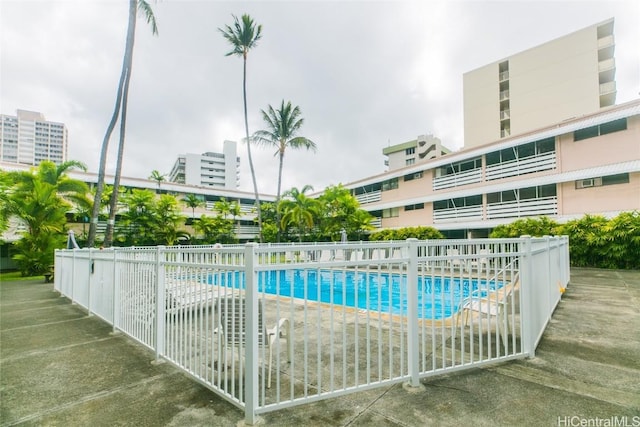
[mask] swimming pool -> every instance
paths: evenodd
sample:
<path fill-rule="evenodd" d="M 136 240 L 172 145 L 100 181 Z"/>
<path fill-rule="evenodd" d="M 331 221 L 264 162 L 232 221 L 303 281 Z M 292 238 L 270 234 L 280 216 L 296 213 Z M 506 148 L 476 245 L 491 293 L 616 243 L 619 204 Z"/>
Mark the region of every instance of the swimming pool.
<path fill-rule="evenodd" d="M 407 310 L 406 297 L 406 275 L 395 273 L 378 272 L 374 273 L 351 270 L 299 270 L 282 270 L 262 272 L 258 273 L 258 288 L 260 292 L 327 303 L 397 315 L 406 315 Z M 418 317 L 428 319 L 440 319 L 449 317 L 456 312 L 460 302 L 476 289 L 494 289 L 502 286 L 500 282 L 442 277 L 418 277 Z M 210 275 L 207 280 L 208 284 L 238 288 L 244 288 L 244 272 L 227 272 Z"/>

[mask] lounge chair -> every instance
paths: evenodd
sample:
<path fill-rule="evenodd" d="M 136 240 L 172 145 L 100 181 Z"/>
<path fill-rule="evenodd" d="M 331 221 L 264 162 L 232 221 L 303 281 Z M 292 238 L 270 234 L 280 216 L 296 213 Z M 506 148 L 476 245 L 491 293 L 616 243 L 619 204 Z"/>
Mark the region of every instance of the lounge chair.
<path fill-rule="evenodd" d="M 221 325 L 213 332 L 222 335 L 223 339 L 232 350 L 235 347 L 245 347 L 246 332 L 245 327 L 246 322 L 245 307 L 245 300 L 242 296 L 233 298 L 222 298 L 219 302 Z M 291 339 L 291 322 L 286 318 L 279 319 L 275 326 L 270 329 L 266 329 L 264 322 L 264 317 L 263 300 L 259 300 L 258 321 L 259 341 L 259 345 L 268 347 L 269 352 L 267 388 L 271 387 L 271 378 L 272 364 L 274 348 L 278 350 L 281 348 L 279 344 L 282 340 L 287 340 L 287 361 L 290 363 L 293 357 L 293 343 Z"/>
<path fill-rule="evenodd" d="M 470 317 L 476 315 L 480 320 L 485 319 L 491 320 L 495 318 L 496 324 L 497 337 L 502 339 L 503 344 L 506 350 L 508 346 L 508 339 L 510 332 L 509 315 L 507 308 L 511 302 L 513 294 L 519 285 L 519 274 L 516 274 L 511 281 L 500 288 L 494 290 L 482 288 L 472 291 L 471 295 L 463 300 L 460 304 L 456 317 L 453 337 L 455 340 L 455 335 L 458 328 L 458 322 L 462 317 L 462 327 L 467 326 Z"/>

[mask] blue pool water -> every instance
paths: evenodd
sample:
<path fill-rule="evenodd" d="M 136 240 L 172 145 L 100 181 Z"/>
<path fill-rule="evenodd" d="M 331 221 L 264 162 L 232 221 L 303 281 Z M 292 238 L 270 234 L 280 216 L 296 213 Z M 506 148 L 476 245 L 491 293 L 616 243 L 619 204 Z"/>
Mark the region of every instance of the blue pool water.
<path fill-rule="evenodd" d="M 259 291 L 271 294 L 336 304 L 354 308 L 378 311 L 389 314 L 406 315 L 407 308 L 406 299 L 406 275 L 390 273 L 369 273 L 354 271 L 318 270 L 285 270 L 262 272 L 258 273 L 258 285 Z M 455 313 L 460 302 L 474 290 L 501 287 L 500 283 L 475 280 L 442 277 L 418 277 L 418 317 L 428 319 L 439 319 L 448 317 Z M 244 272 L 229 272 L 209 276 L 208 284 L 244 289 Z"/>

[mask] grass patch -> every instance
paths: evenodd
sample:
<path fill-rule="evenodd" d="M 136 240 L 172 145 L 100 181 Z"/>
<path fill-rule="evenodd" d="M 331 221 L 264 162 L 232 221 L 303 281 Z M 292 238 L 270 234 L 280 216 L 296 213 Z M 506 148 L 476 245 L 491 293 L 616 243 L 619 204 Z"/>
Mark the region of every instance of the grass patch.
<path fill-rule="evenodd" d="M 25 277 L 20 274 L 22 273 L 15 271 L 17 272 L 14 272 L 0 273 L 0 282 L 7 281 L 21 281 L 34 280 L 39 279 L 44 280 L 44 276 L 43 275 L 35 276 L 31 276 Z"/>

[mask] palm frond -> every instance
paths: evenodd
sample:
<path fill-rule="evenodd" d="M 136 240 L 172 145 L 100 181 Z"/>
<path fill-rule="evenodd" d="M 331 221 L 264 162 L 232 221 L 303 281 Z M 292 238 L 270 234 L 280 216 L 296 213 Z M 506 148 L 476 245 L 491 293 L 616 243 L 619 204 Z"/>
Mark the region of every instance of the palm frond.
<path fill-rule="evenodd" d="M 158 29 L 154 13 L 149 3 L 145 0 L 137 0 L 137 5 L 138 9 L 144 16 L 146 20 L 147 24 L 151 25 L 152 32 L 153 36 L 158 34 Z"/>

